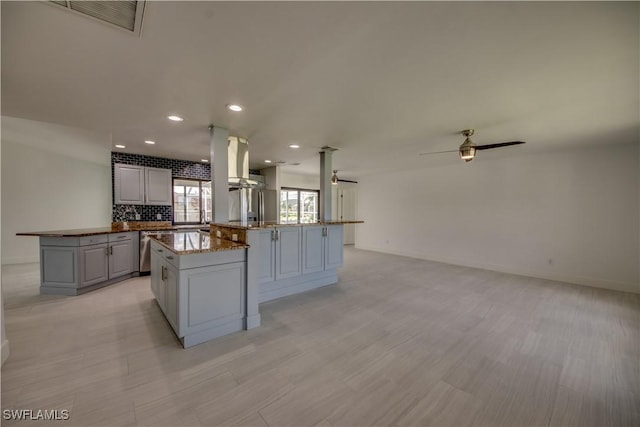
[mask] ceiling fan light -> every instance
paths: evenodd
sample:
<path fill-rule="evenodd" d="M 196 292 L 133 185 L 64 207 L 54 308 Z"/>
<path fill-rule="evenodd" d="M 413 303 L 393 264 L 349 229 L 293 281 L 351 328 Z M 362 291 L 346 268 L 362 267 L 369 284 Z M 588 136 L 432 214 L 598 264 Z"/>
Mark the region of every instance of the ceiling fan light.
<path fill-rule="evenodd" d="M 471 161 L 475 157 L 476 147 L 471 140 L 467 137 L 464 142 L 459 148 L 459 152 L 460 158 L 466 162 Z"/>
<path fill-rule="evenodd" d="M 331 181 L 332 185 L 337 185 L 338 183 L 337 169 L 333 171 L 333 177 L 332 175 Z"/>

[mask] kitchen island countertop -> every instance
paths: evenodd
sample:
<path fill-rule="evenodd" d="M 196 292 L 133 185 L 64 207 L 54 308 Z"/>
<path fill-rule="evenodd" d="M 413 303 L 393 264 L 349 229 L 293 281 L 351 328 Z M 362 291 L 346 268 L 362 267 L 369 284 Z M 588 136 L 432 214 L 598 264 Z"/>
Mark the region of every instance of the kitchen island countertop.
<path fill-rule="evenodd" d="M 209 233 L 189 231 L 175 231 L 171 233 L 153 234 L 148 235 L 164 247 L 178 255 L 183 255 L 201 253 L 206 253 L 233 250 L 249 248 L 249 245 L 228 240 L 210 237 Z"/>
<path fill-rule="evenodd" d="M 310 223 L 287 223 L 276 221 L 248 221 L 244 222 L 238 221 L 234 221 L 222 223 L 217 223 L 213 222 L 209 225 L 214 226 L 240 229 L 244 230 L 257 229 L 265 229 L 279 227 L 294 227 L 320 225 L 333 225 L 356 224 L 364 223 L 364 221 L 358 220 L 331 220 L 327 221 L 321 221 Z"/>

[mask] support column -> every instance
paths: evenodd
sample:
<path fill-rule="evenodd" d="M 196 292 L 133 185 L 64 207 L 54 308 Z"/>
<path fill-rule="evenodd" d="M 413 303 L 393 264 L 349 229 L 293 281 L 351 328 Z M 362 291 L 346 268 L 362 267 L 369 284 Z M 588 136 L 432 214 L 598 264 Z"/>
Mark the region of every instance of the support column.
<path fill-rule="evenodd" d="M 320 152 L 320 221 L 328 221 L 332 219 L 332 208 L 331 204 L 332 194 L 332 186 L 331 182 L 332 172 L 332 151 L 326 150 Z"/>
<path fill-rule="evenodd" d="M 229 221 L 229 208 L 228 165 L 228 139 L 229 133 L 227 129 L 211 125 L 209 126 L 210 134 L 210 156 L 212 187 L 211 185 L 213 207 L 212 208 L 212 222 L 225 223 Z"/>

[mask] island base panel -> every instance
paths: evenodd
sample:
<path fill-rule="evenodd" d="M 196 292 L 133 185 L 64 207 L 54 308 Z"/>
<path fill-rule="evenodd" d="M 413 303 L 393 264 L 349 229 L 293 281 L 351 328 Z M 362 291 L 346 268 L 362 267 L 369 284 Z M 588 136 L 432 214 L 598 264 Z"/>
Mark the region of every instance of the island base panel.
<path fill-rule="evenodd" d="M 79 288 L 71 287 L 64 287 L 40 285 L 40 295 L 52 295 L 75 296 L 84 294 L 116 283 L 121 282 L 134 277 L 141 275 L 137 272 L 132 273 L 99 283 L 95 285 L 87 286 Z"/>
<path fill-rule="evenodd" d="M 306 274 L 295 277 L 270 282 L 266 282 L 259 285 L 260 292 L 259 299 L 260 303 L 283 297 L 292 295 L 325 286 L 335 284 L 338 282 L 337 270 L 333 269 L 319 272 Z"/>
<path fill-rule="evenodd" d="M 246 329 L 244 319 L 239 319 L 217 327 L 190 334 L 183 337 L 179 338 L 181 343 L 184 348 L 188 348 L 211 340 L 222 336 L 241 331 Z"/>

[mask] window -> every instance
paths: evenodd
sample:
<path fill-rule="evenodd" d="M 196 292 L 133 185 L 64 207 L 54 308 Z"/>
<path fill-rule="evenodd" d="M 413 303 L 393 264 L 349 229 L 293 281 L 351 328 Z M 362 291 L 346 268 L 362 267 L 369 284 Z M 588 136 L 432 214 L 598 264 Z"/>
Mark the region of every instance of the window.
<path fill-rule="evenodd" d="M 212 216 L 211 209 L 212 205 L 211 200 L 211 181 L 204 181 L 192 179 L 173 179 L 173 201 L 174 223 L 193 223 L 210 222 Z"/>
<path fill-rule="evenodd" d="M 318 221 L 319 213 L 319 191 L 315 190 L 307 190 L 301 189 L 287 188 L 280 191 L 280 222 L 289 224 L 294 223 L 314 223 Z"/>

